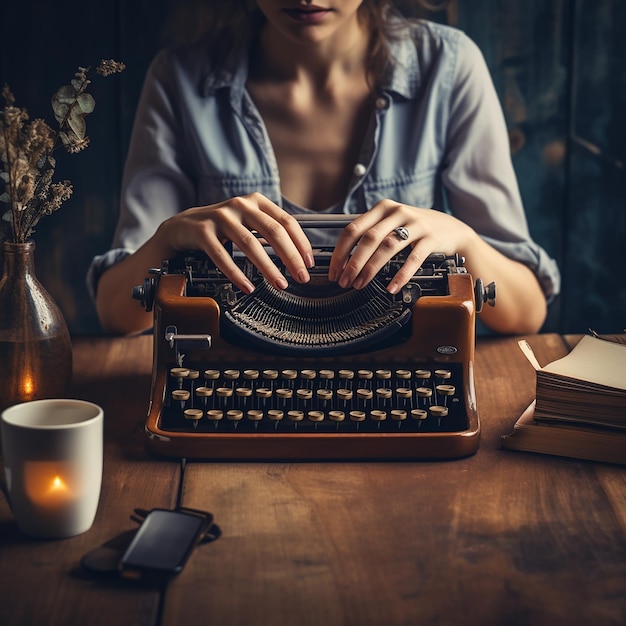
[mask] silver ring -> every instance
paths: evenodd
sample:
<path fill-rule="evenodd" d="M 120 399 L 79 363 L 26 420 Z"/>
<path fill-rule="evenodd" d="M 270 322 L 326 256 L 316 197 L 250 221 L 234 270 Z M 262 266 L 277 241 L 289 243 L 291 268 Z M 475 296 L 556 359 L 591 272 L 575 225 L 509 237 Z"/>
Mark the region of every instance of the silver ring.
<path fill-rule="evenodd" d="M 402 240 L 404 241 L 408 240 L 409 236 L 409 232 L 407 228 L 404 226 L 399 227 L 395 228 L 393 232 Z"/>

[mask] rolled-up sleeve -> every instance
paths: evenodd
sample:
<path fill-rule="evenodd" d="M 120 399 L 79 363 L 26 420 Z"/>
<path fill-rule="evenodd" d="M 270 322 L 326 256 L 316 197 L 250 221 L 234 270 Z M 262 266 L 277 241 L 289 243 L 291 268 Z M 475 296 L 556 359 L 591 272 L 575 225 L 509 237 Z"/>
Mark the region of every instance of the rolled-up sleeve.
<path fill-rule="evenodd" d="M 167 51 L 162 51 L 153 61 L 146 76 L 138 106 L 123 176 L 120 204 L 120 213 L 110 251 L 94 257 L 87 273 L 87 286 L 91 296 L 95 299 L 99 278 L 107 269 L 133 253 L 152 236 L 160 224 L 180 211 L 193 205 L 196 197 L 196 186 L 189 175 L 195 170 L 186 162 L 188 151 L 184 149 L 184 123 L 180 114 L 178 101 L 180 89 L 176 82 L 178 78 L 172 55 Z"/>
<path fill-rule="evenodd" d="M 467 37 L 461 37 L 455 72 L 455 86 L 451 93 L 447 144 L 448 148 L 443 163 L 442 178 L 450 211 L 473 228 L 484 240 L 507 257 L 527 265 L 536 276 L 549 303 L 560 291 L 560 273 L 556 262 L 531 238 L 511 158 L 507 131 L 502 109 L 482 54 L 476 45 Z"/>

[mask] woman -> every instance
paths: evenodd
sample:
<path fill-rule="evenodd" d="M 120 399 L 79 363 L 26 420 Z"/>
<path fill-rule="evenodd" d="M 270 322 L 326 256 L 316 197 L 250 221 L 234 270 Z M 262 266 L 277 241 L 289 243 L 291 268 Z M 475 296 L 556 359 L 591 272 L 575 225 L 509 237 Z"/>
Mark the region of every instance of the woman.
<path fill-rule="evenodd" d="M 492 330 L 505 333 L 531 333 L 539 330 L 546 316 L 546 302 L 558 292 L 559 275 L 555 263 L 530 238 L 509 154 L 508 138 L 500 106 L 483 59 L 476 46 L 458 30 L 422 21 L 409 21 L 399 17 L 391 0 L 259 0 L 255 3 L 221 1 L 216 6 L 212 32 L 195 44 L 162 52 L 150 67 L 138 110 L 123 183 L 122 209 L 112 251 L 94 260 L 90 274 L 102 327 L 120 334 L 149 328 L 153 318 L 131 299 L 132 286 L 142 283 L 147 271 L 182 249 L 203 249 L 242 292 L 251 293 L 253 286 L 230 258 L 224 244 L 231 240 L 253 261 L 270 283 L 281 290 L 288 283 L 250 230 L 256 230 L 280 256 L 292 277 L 305 284 L 314 261 L 313 246 L 327 243 L 336 233 L 302 230 L 293 214 L 342 213 L 357 217 L 339 233 L 328 276 L 342 287 L 362 288 L 391 257 L 410 244 L 412 251 L 388 288 L 398 292 L 430 252 L 460 253 L 473 276 L 498 283 L 497 307 L 485 307 L 480 319 Z"/>

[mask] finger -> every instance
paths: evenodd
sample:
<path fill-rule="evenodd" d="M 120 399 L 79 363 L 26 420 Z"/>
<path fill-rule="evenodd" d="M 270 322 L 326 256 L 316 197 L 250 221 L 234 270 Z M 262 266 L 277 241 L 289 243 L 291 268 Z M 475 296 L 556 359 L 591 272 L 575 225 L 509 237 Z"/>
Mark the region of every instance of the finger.
<path fill-rule="evenodd" d="M 336 281 L 341 277 L 345 269 L 351 254 L 357 244 L 368 230 L 376 225 L 379 219 L 373 209 L 357 217 L 344 228 L 335 246 L 329 265 L 329 280 Z"/>
<path fill-rule="evenodd" d="M 352 286 L 359 288 L 365 286 L 382 267 L 388 261 L 406 246 L 406 242 L 399 239 L 392 231 L 396 222 L 394 217 L 384 219 L 367 230 L 360 239 L 352 255 L 346 263 L 338 282 L 341 287 L 346 288 Z"/>
<path fill-rule="evenodd" d="M 403 265 L 398 271 L 387 286 L 387 290 L 392 294 L 398 293 L 410 280 L 416 273 L 422 265 L 424 261 L 433 250 L 427 237 L 418 241 L 413 247 L 411 251 L 408 255 Z"/>
<path fill-rule="evenodd" d="M 254 286 L 249 280 L 238 266 L 230 254 L 219 241 L 216 245 L 203 247 L 203 251 L 208 255 L 219 270 L 226 276 L 244 293 L 249 294 L 254 291 Z"/>
<path fill-rule="evenodd" d="M 245 225 L 257 231 L 285 264 L 286 268 L 293 277 L 300 282 L 307 282 L 310 278 L 307 268 L 314 266 L 314 260 L 311 244 L 296 219 L 287 213 L 264 196 L 257 194 L 258 210 L 246 213 L 245 220 Z"/>
<path fill-rule="evenodd" d="M 391 259 L 400 253 L 407 247 L 405 241 L 400 240 L 394 233 L 386 236 L 371 257 L 366 261 L 361 270 L 352 282 L 351 286 L 356 289 L 360 289 L 366 286 L 381 270 Z M 340 280 L 340 285 L 342 284 L 343 276 Z"/>
<path fill-rule="evenodd" d="M 230 241 L 239 248 L 246 257 L 257 267 L 268 282 L 278 289 L 285 289 L 288 283 L 286 279 L 270 258 L 265 249 L 250 228 L 242 223 L 250 212 L 247 208 L 241 208 L 248 203 L 242 198 L 235 198 L 228 202 L 228 211 L 221 211 L 219 222 L 219 231 L 214 222 L 202 222 L 195 232 L 202 233 L 203 241 L 202 248 L 225 275 L 245 293 L 249 293 L 255 288 L 237 264 L 230 253 L 224 246 L 223 242 Z M 259 213 L 258 208 L 251 212 Z"/>

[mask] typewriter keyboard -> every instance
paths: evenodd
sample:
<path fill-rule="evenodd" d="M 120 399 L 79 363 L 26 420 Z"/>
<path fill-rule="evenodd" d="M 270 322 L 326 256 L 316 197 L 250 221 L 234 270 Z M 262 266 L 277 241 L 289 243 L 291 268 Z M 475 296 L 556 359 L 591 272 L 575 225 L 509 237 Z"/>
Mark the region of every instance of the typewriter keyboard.
<path fill-rule="evenodd" d="M 306 432 L 456 432 L 466 430 L 468 424 L 462 392 L 464 388 L 460 364 L 447 364 L 443 367 L 424 368 L 364 369 L 258 369 L 243 366 L 238 369 L 197 369 L 173 366 L 169 368 L 161 418 L 161 428 L 174 432 L 232 433 L 269 432 L 276 434 Z"/>

